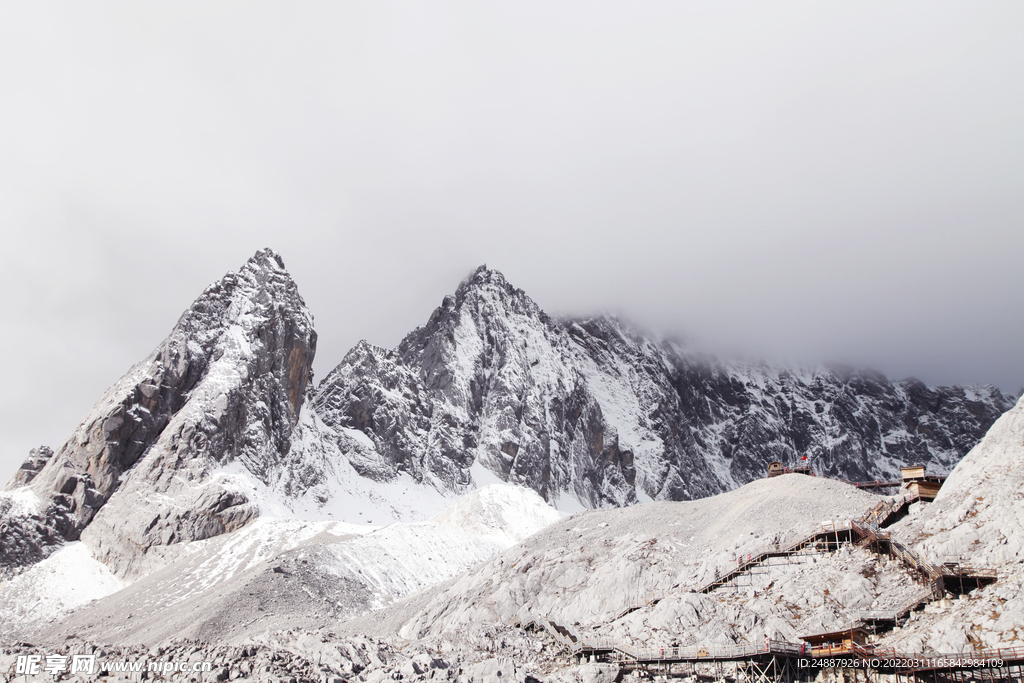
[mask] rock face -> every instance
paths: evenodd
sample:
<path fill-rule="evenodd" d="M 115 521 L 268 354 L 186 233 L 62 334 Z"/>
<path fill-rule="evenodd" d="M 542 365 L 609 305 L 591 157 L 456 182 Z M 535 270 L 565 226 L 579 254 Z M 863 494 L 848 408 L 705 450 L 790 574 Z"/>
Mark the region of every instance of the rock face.
<path fill-rule="evenodd" d="M 181 317 L 171 334 L 154 352 L 109 389 L 63 446 L 36 469 L 43 455 L 35 450 L 8 488 L 27 483 L 43 503 L 46 511 L 17 523 L 41 526 L 48 541 L 86 539 L 97 557 L 125 576 L 172 544 L 209 537 L 242 526 L 259 514 L 253 502 L 224 482 L 211 480 L 211 473 L 226 462 L 238 461 L 258 478 L 269 478 L 289 444 L 304 398 L 316 344 L 312 318 L 278 255 L 263 249 L 235 273 L 230 273 L 206 290 Z M 0 562 L 9 569 L 30 560 L 5 533 L 0 550 Z"/>
<path fill-rule="evenodd" d="M 908 521 L 901 530 L 906 538 L 923 538 L 920 546 L 933 561 L 940 562 L 949 558 L 970 557 L 973 564 L 1003 568 L 1013 567 L 1012 571 L 1024 580 L 1024 515 L 1021 511 L 1021 503 L 1024 498 L 1024 397 L 1017 404 L 997 420 L 983 440 L 961 460 L 942 487 L 934 503 L 920 519 Z M 1020 613 L 1024 616 L 1024 595 L 1018 597 Z"/>
<path fill-rule="evenodd" d="M 362 476 L 385 482 L 405 473 L 444 490 L 463 491 L 485 472 L 538 491 L 546 500 L 590 507 L 626 505 L 648 497 L 661 500 L 695 499 L 729 490 L 762 476 L 768 463 L 777 460 L 793 466 L 806 457 L 818 473 L 857 481 L 897 476 L 899 465 L 924 462 L 934 471 L 948 471 L 1012 403 L 995 388 L 928 387 L 915 380 L 891 382 L 881 374 L 829 367 L 801 373 L 762 365 L 729 364 L 701 358 L 679 346 L 643 338 L 614 319 L 554 320 L 497 272 L 480 267 L 393 351 L 359 343 L 311 395 L 312 406 L 325 425 L 336 431 L 359 430 L 372 438 L 374 449 L 362 449 L 350 462 Z"/>
<path fill-rule="evenodd" d="M 53 450 L 45 445 L 31 450 L 28 457 L 16 472 L 8 484 L 6 488 L 10 490 L 29 484 L 50 459 L 53 455 Z"/>
<path fill-rule="evenodd" d="M 959 463 L 944 484 L 934 502 L 917 510 L 891 527 L 893 533 L 915 544 L 917 551 L 932 562 L 960 561 L 995 570 L 997 575 L 995 583 L 969 594 L 969 599 L 956 601 L 950 609 L 925 615 L 918 619 L 915 628 L 892 632 L 885 643 L 906 651 L 926 650 L 947 652 L 980 648 L 1017 648 L 1024 637 L 1024 476 L 1024 397 L 1015 406 L 998 419 L 985 436 Z"/>
<path fill-rule="evenodd" d="M 310 397 L 315 411 L 329 427 L 358 429 L 372 438 L 377 452 L 351 463 L 361 475 L 383 481 L 404 472 L 446 490 L 459 491 L 472 486 L 471 470 L 475 462 L 505 481 L 531 487 L 551 502 L 567 492 L 571 498 L 619 506 L 636 502 L 631 452 L 620 450 L 614 431 L 608 431 L 602 412 L 581 371 L 567 330 L 542 312 L 522 291 L 513 288 L 495 271 L 480 269 L 434 312 L 427 324 L 408 335 L 393 352 L 359 343 Z"/>

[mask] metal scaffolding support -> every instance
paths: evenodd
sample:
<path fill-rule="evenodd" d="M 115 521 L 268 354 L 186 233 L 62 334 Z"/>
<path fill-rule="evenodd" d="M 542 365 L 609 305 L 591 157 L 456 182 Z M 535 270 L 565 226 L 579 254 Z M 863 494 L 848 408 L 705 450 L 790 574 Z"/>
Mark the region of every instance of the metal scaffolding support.
<path fill-rule="evenodd" d="M 589 651 L 643 676 L 688 677 L 720 681 L 734 680 L 740 683 L 811 683 L 824 677 L 849 683 L 1024 683 L 1024 647 L 983 651 L 972 654 L 937 655 L 904 654 L 891 650 L 857 646 L 817 650 L 782 641 L 770 641 L 763 647 L 736 647 L 713 650 L 702 648 L 658 648 L 651 650 L 636 650 L 629 648 L 591 650 Z M 579 653 L 588 650 L 587 646 L 580 646 Z"/>

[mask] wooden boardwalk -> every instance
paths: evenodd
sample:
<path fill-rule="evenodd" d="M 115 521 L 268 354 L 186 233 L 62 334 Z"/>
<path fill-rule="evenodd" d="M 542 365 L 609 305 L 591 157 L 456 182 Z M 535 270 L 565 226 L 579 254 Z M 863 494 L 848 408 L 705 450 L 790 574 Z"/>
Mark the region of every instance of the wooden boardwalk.
<path fill-rule="evenodd" d="M 793 683 L 815 680 L 822 670 L 843 670 L 893 675 L 899 683 L 994 683 L 998 681 L 1024 681 L 1024 647 L 982 650 L 970 653 L 939 654 L 935 653 L 904 653 L 893 649 L 853 644 L 842 646 L 811 647 L 806 644 L 779 640 L 768 640 L 761 646 L 704 647 L 700 646 L 638 648 L 610 639 L 579 638 L 568 629 L 549 621 L 535 626 L 542 626 L 566 647 L 577 660 L 601 660 L 619 664 L 622 668 L 666 675 L 700 675 L 702 671 L 718 672 L 713 677 L 725 680 L 726 665 L 734 671 L 744 671 L 748 680 L 760 683 Z"/>
<path fill-rule="evenodd" d="M 699 675 L 702 669 L 706 672 L 716 672 L 723 680 L 727 671 L 744 672 L 748 680 L 764 683 L 792 683 L 815 680 L 823 670 L 861 671 L 867 674 L 887 674 L 907 683 L 926 682 L 958 683 L 1024 680 L 1024 647 L 983 650 L 971 653 L 905 653 L 886 648 L 854 645 L 846 647 L 810 648 L 802 644 L 771 640 L 760 646 L 740 646 L 725 648 L 681 647 L 633 648 L 607 644 L 579 644 L 574 650 L 574 655 L 581 658 L 600 656 L 629 670 L 639 670 L 667 675 Z"/>

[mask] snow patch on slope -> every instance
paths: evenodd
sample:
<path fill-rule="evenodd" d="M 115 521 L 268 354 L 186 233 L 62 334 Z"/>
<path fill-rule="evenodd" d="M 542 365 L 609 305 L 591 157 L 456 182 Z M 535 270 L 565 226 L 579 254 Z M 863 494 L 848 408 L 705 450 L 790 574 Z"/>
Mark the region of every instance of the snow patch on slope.
<path fill-rule="evenodd" d="M 263 518 L 236 532 L 189 544 L 188 551 L 172 564 L 74 616 L 49 636 L 59 640 L 67 633 L 84 633 L 86 637 L 103 640 L 132 639 L 152 643 L 176 636 L 241 640 L 294 623 L 304 628 L 334 622 L 376 610 L 431 585 L 451 579 L 506 549 L 513 540 L 559 515 L 544 504 L 535 493 L 504 486 L 473 493 L 471 502 L 463 503 L 444 517 L 451 523 L 396 523 L 368 532 L 363 526 L 331 522 L 312 522 Z M 131 613 L 136 617 L 128 628 L 117 615 Z"/>
<path fill-rule="evenodd" d="M 301 411 L 299 424 L 293 434 L 292 447 L 285 461 L 289 465 L 272 474 L 270 485 L 263 483 L 238 463 L 227 464 L 219 473 L 225 484 L 243 492 L 258 505 L 262 516 L 302 519 L 308 521 L 332 521 L 366 525 L 373 528 L 400 521 L 420 521 L 440 511 L 458 498 L 454 493 L 445 493 L 404 473 L 389 481 L 378 481 L 359 475 L 351 460 L 379 458 L 372 440 L 363 431 L 347 428 L 335 429 L 325 424 L 312 407 L 304 405 Z"/>
<path fill-rule="evenodd" d="M 464 496 L 455 504 L 434 516 L 428 521 L 445 525 L 477 537 L 494 540 L 503 547 L 508 547 L 523 540 L 545 527 L 562 519 L 562 515 L 531 489 L 507 485 L 491 485 L 472 492 Z"/>
<path fill-rule="evenodd" d="M 374 607 L 379 608 L 424 588 L 453 578 L 504 550 L 508 546 L 491 536 L 481 537 L 441 524 L 420 522 L 416 523 L 397 523 L 361 537 L 331 544 L 324 547 L 336 561 L 320 565 L 319 571 L 340 573 L 343 569 L 358 574 L 374 594 Z"/>
<path fill-rule="evenodd" d="M 187 544 L 187 552 L 192 560 L 189 571 L 181 573 L 162 587 L 159 606 L 169 606 L 200 593 L 271 560 L 286 552 L 316 539 L 334 539 L 369 533 L 373 530 L 362 526 L 337 522 L 310 522 L 293 519 L 274 519 L 261 517 L 251 524 L 233 533 Z"/>
<path fill-rule="evenodd" d="M 26 517 L 39 514 L 42 510 L 42 503 L 38 495 L 29 487 L 25 486 L 11 491 L 0 491 L 0 515 L 15 517 Z"/>
<path fill-rule="evenodd" d="M 331 521 L 311 521 L 262 517 L 246 527 L 230 534 L 188 544 L 187 571 L 163 573 L 159 590 L 148 589 L 159 600 L 146 607 L 167 607 L 216 587 L 292 550 L 321 544 L 335 560 L 317 568 L 322 572 L 340 573 L 344 568 L 361 576 L 378 597 L 379 606 L 429 585 L 446 580 L 481 562 L 561 517 L 533 491 L 505 485 L 472 492 L 430 522 L 395 523 L 380 527 Z"/>
<path fill-rule="evenodd" d="M 0 586 L 0 612 L 4 615 L 0 623 L 0 635 L 14 634 L 27 624 L 59 621 L 77 607 L 119 591 L 125 585 L 106 566 L 94 559 L 88 547 L 83 542 L 72 542 Z"/>

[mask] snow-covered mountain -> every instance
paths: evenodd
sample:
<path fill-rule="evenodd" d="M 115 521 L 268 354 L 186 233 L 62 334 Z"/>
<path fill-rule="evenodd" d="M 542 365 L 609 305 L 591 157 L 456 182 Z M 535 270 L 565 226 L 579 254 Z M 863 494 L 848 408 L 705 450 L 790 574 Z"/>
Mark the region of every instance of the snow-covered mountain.
<path fill-rule="evenodd" d="M 478 270 L 418 329 L 391 352 L 361 344 L 314 390 L 306 386 L 315 340 L 309 316 L 276 255 L 264 251 L 203 294 L 157 351 L 112 388 L 60 450 L 36 449 L 0 497 L 0 542 L 8 575 L 0 587 L 0 671 L 14 676 L 17 654 L 101 652 L 107 658 L 169 657 L 217 662 L 217 679 L 316 680 L 612 681 L 621 673 L 615 664 L 567 665 L 565 645 L 550 630 L 635 646 L 731 646 L 844 628 L 863 614 L 918 603 L 933 590 L 895 558 L 852 544 L 832 553 L 814 549 L 765 564 L 729 586 L 694 592 L 760 550 L 782 546 L 823 522 L 859 518 L 882 499 L 834 479 L 794 475 L 759 480 L 764 460 L 808 455 L 819 472 L 856 478 L 890 474 L 902 461 L 925 460 L 936 470 L 958 462 L 935 503 L 916 502 L 890 532 L 935 564 L 953 557 L 997 571 L 997 581 L 955 599 L 931 600 L 879 641 L 902 652 L 954 652 L 1017 644 L 1024 635 L 1023 400 L 996 420 L 1007 400 L 994 389 L 930 388 L 859 372 L 803 372 L 702 360 L 675 345 L 647 340 L 614 320 L 554 321 L 492 271 Z M 731 490 L 702 498 L 614 508 L 637 499 L 698 496 L 717 487 Z M 602 509 L 558 513 L 549 503 Z M 979 444 L 968 446 L 990 418 L 994 421 Z"/>
<path fill-rule="evenodd" d="M 891 527 L 902 538 L 916 542 L 923 555 L 934 562 L 959 561 L 996 570 L 998 579 L 995 583 L 971 594 L 970 598 L 957 600 L 946 609 L 922 614 L 912 628 L 893 633 L 886 642 L 904 650 L 933 649 L 939 651 L 954 651 L 998 647 L 1019 647 L 1024 638 L 1024 400 L 1023 396 L 1013 408 L 1005 413 L 990 429 L 983 440 L 962 459 L 943 486 L 933 504 L 919 507 L 909 516 Z"/>
<path fill-rule="evenodd" d="M 311 394 L 310 405 L 359 476 L 382 482 L 411 478 L 441 490 L 462 491 L 491 476 L 531 488 L 564 510 L 627 505 L 638 501 L 695 499 L 729 490 L 762 476 L 770 461 L 797 464 L 805 455 L 818 473 L 850 480 L 897 478 L 900 465 L 925 462 L 932 472 L 948 472 L 1012 403 L 993 387 L 928 387 L 915 380 L 891 382 L 878 373 L 826 367 L 801 372 L 767 366 L 720 362 L 698 356 L 679 345 L 647 339 L 613 318 L 554 320 L 496 271 L 480 267 L 393 351 L 359 343 Z M 352 448 L 353 429 L 371 441 Z"/>
<path fill-rule="evenodd" d="M 679 345 L 648 339 L 615 319 L 554 320 L 495 270 L 480 267 L 393 351 L 359 343 L 315 389 L 307 387 L 317 340 L 310 314 L 278 255 L 265 249 L 201 294 L 160 346 L 107 391 L 61 448 L 34 450 L 0 497 L 0 569 L 10 573 L 37 562 L 65 542 L 82 540 L 98 560 L 124 580 L 140 579 L 176 558 L 186 544 L 238 529 L 269 513 L 303 519 L 365 524 L 426 519 L 476 487 L 503 481 L 528 488 L 562 510 L 623 506 L 646 500 L 688 500 L 728 491 L 760 477 L 771 460 L 793 463 L 805 455 L 820 474 L 851 479 L 892 477 L 902 463 L 925 462 L 934 471 L 948 471 L 1010 404 L 996 388 L 927 387 L 916 381 L 891 382 L 876 373 L 823 368 L 798 372 L 768 366 L 718 362 L 697 356 Z"/>

